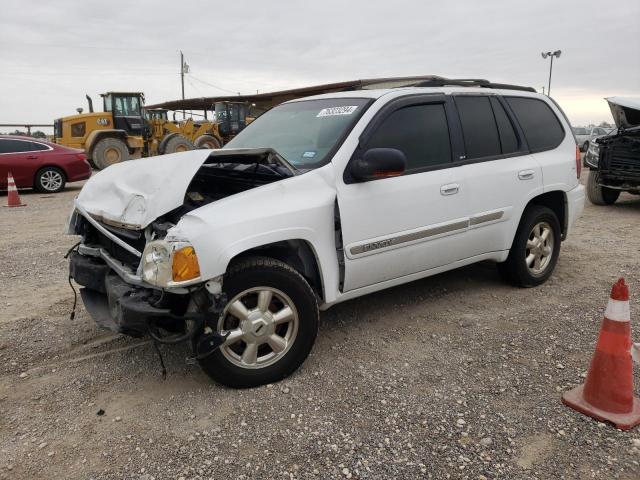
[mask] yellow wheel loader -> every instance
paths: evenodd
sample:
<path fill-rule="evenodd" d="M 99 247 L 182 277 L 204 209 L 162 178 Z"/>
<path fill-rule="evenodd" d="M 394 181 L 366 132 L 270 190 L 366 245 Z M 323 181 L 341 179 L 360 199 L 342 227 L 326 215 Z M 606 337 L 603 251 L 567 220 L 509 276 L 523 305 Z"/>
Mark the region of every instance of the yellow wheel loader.
<path fill-rule="evenodd" d="M 103 99 L 103 112 L 94 112 L 92 99 L 88 95 L 89 113 L 83 113 L 81 108 L 77 109 L 79 114 L 56 119 L 54 123 L 54 134 L 56 143 L 70 147 L 84 149 L 88 158 L 96 168 L 102 169 L 119 162 L 142 157 L 188 150 L 196 148 L 190 138 L 184 135 L 179 127 L 169 129 L 161 128 L 156 130 L 153 123 L 147 120 L 143 107 L 144 95 L 139 92 L 109 92 L 101 95 Z M 165 126 L 170 122 L 164 121 Z"/>

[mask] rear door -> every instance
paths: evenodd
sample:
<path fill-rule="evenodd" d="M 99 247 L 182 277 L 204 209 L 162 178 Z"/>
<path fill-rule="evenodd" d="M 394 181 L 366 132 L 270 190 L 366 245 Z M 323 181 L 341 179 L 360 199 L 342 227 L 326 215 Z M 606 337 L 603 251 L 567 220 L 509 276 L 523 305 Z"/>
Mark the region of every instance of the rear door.
<path fill-rule="evenodd" d="M 404 152 L 407 158 L 407 171 L 400 176 L 359 183 L 351 180 L 346 169 L 343 183 L 338 181 L 338 200 L 345 257 L 345 275 L 343 292 L 402 277 L 448 264 L 452 261 L 468 225 L 465 202 L 459 192 L 458 177 L 452 162 L 453 147 L 450 134 L 451 105 L 444 96 L 420 95 L 396 100 L 383 108 L 371 122 L 360 139 L 360 145 L 351 159 L 359 158 L 369 148 L 395 148 Z"/>
<path fill-rule="evenodd" d="M 530 153 L 525 138 L 501 98 L 496 95 L 476 95 L 461 94 L 454 96 L 464 140 L 465 158 L 460 170 L 461 188 L 464 192 L 470 224 L 464 248 L 458 255 L 468 257 L 509 249 L 523 210 L 529 199 L 543 191 L 542 167 Z"/>

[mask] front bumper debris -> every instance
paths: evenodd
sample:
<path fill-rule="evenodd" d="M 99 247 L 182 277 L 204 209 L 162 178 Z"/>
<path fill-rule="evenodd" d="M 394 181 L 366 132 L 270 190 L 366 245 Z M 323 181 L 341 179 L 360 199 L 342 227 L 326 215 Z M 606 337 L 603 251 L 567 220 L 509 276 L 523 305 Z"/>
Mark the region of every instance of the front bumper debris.
<path fill-rule="evenodd" d="M 110 267 L 100 260 L 73 252 L 70 256 L 70 275 L 76 282 L 84 287 L 80 291 L 83 302 L 87 310 L 94 320 L 102 327 L 116 332 L 138 337 L 144 336 L 148 331 L 148 325 L 150 320 L 170 319 L 174 316 L 168 308 L 157 308 L 152 306 L 149 301 L 155 293 L 151 290 L 134 286 L 126 282 L 111 271 Z"/>
<path fill-rule="evenodd" d="M 156 342 L 172 344 L 190 340 L 196 359 L 203 359 L 209 356 L 223 344 L 226 339 L 226 334 L 221 334 L 208 327 L 207 322 L 212 320 L 216 323 L 227 300 L 223 293 L 216 295 L 217 301 L 212 301 L 212 295 L 204 288 L 191 291 L 186 294 L 169 293 L 128 283 L 107 264 L 104 259 L 84 255 L 74 250 L 69 256 L 70 264 L 70 277 L 83 287 L 80 292 L 85 308 L 97 324 L 105 329 L 135 337 L 141 337 L 149 334 Z M 200 311 L 191 311 L 188 306 L 193 300 Z"/>

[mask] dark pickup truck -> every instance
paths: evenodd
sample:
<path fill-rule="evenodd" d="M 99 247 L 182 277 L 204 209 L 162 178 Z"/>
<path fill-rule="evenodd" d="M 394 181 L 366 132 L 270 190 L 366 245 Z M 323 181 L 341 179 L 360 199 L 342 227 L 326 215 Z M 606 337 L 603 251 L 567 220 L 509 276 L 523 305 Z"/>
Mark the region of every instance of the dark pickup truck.
<path fill-rule="evenodd" d="M 640 195 L 640 99 L 617 97 L 607 98 L 617 129 L 611 134 L 595 139 L 596 144 L 588 151 L 585 161 L 590 170 L 588 179 L 587 192 L 590 201 L 597 205 L 609 205 L 614 203 L 622 191 Z"/>

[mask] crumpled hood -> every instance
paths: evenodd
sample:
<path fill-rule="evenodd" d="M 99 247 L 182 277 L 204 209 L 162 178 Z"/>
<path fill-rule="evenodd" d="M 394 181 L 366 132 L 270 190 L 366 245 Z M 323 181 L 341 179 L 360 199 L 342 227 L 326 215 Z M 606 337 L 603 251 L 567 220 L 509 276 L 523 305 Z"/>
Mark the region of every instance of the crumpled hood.
<path fill-rule="evenodd" d="M 618 128 L 628 128 L 634 126 L 640 125 L 640 98 L 634 97 L 608 97 L 606 99 L 608 103 L 615 123 Z"/>
<path fill-rule="evenodd" d="M 128 228 L 144 228 L 157 218 L 181 205 L 190 182 L 200 167 L 213 152 L 202 149 L 128 161 L 111 166 L 91 177 L 84 186 L 76 200 L 76 204 L 96 218 L 116 223 Z"/>

